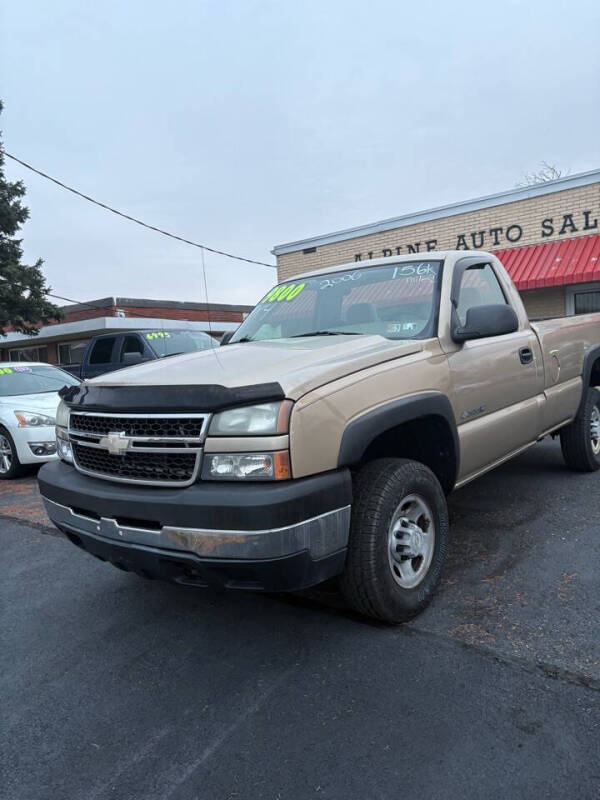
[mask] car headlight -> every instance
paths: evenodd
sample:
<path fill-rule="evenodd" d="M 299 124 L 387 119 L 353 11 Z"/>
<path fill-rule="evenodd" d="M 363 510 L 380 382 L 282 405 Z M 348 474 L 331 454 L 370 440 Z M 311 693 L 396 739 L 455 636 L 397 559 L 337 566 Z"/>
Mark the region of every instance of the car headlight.
<path fill-rule="evenodd" d="M 279 401 L 249 406 L 244 406 L 217 413 L 213 416 L 209 430 L 209 436 L 260 436 L 282 434 L 288 433 L 289 420 L 292 404 L 289 400 Z"/>
<path fill-rule="evenodd" d="M 54 418 L 46 415 L 33 412 L 23 411 L 13 411 L 18 421 L 19 427 L 31 427 L 54 426 L 56 422 Z"/>
<path fill-rule="evenodd" d="M 202 479 L 207 480 L 283 480 L 291 478 L 289 455 L 288 450 L 266 453 L 241 453 L 205 454 L 202 472 Z"/>

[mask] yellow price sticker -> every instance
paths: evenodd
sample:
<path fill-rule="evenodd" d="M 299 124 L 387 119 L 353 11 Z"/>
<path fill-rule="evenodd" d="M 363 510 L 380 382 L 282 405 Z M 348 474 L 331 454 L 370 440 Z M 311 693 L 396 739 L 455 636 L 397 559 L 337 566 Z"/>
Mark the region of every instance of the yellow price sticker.
<path fill-rule="evenodd" d="M 296 283 L 278 285 L 273 289 L 263 298 L 262 303 L 269 303 L 287 301 L 291 301 L 302 292 L 306 285 L 305 283 L 295 284 Z"/>

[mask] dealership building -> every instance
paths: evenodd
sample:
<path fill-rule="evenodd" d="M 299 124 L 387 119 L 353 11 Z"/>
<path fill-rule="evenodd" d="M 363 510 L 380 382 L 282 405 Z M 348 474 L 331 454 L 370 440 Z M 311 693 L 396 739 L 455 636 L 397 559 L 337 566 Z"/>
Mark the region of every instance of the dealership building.
<path fill-rule="evenodd" d="M 600 311 L 600 169 L 538 184 L 426 210 L 276 246 L 272 251 L 277 259 L 279 281 L 285 280 L 301 273 L 349 262 L 359 262 L 367 259 L 451 249 L 474 251 L 479 249 L 493 252 L 505 266 L 519 290 L 530 317 L 534 319 Z"/>
<path fill-rule="evenodd" d="M 33 336 L 11 331 L 0 337 L 0 361 L 39 361 L 66 366 L 80 363 L 88 343 L 93 336 L 104 334 L 116 335 L 134 330 L 147 329 L 169 330 L 182 329 L 206 332 L 218 338 L 226 332 L 233 332 L 254 307 L 245 305 L 214 304 L 116 297 L 108 297 L 61 307 L 63 315 L 62 320 L 41 327 L 38 334 Z"/>

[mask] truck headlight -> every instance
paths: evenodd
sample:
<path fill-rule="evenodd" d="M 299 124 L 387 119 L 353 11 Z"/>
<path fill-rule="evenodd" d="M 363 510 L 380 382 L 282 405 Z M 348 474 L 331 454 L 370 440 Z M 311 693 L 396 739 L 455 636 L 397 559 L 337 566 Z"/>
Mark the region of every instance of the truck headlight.
<path fill-rule="evenodd" d="M 52 417 L 34 412 L 22 411 L 13 411 L 18 421 L 18 427 L 38 427 L 55 426 L 55 419 Z"/>
<path fill-rule="evenodd" d="M 56 414 L 56 423 L 57 427 L 61 427 L 67 429 L 69 424 L 69 417 L 70 409 L 62 399 L 59 403 Z"/>
<path fill-rule="evenodd" d="M 62 460 L 70 464 L 73 464 L 73 457 L 72 446 L 69 440 L 68 430 L 69 420 L 69 407 L 61 400 L 58 407 L 56 415 L 56 436 L 57 454 Z"/>
<path fill-rule="evenodd" d="M 205 454 L 202 472 L 202 479 L 207 480 L 281 480 L 290 478 L 290 464 L 288 451 L 279 451 L 268 453 L 243 453 Z"/>
<path fill-rule="evenodd" d="M 284 434 L 288 432 L 289 421 L 292 404 L 289 400 L 234 408 L 213 415 L 209 430 L 209 436 L 227 436 L 231 437 L 253 435 L 258 436 Z"/>
<path fill-rule="evenodd" d="M 71 441 L 70 443 L 66 429 L 56 427 L 56 451 L 59 457 L 64 461 L 70 464 L 73 464 L 73 455 Z"/>

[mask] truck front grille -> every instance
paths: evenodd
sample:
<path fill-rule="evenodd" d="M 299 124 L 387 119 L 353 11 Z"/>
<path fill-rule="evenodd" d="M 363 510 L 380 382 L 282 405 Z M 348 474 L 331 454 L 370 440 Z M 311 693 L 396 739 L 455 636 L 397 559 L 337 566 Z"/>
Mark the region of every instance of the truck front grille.
<path fill-rule="evenodd" d="M 102 449 L 90 447 L 75 441 L 72 443 L 75 460 L 75 464 L 78 469 L 105 478 L 147 483 L 175 484 L 179 485 L 191 483 L 197 474 L 197 462 L 200 455 L 194 452 L 187 453 L 151 452 L 128 452 L 123 455 L 113 455 Z"/>
<path fill-rule="evenodd" d="M 70 424 L 71 430 L 103 436 L 112 431 L 123 431 L 127 436 L 136 437 L 193 438 L 201 438 L 205 418 L 201 416 L 195 417 L 136 417 L 124 415 L 115 416 L 87 414 L 72 412 L 70 416 Z"/>
<path fill-rule="evenodd" d="M 113 481 L 175 487 L 188 486 L 198 478 L 202 455 L 202 448 L 210 415 L 195 414 L 179 415 L 109 414 L 72 411 L 69 418 L 69 437 L 71 441 L 76 469 L 86 474 Z"/>

